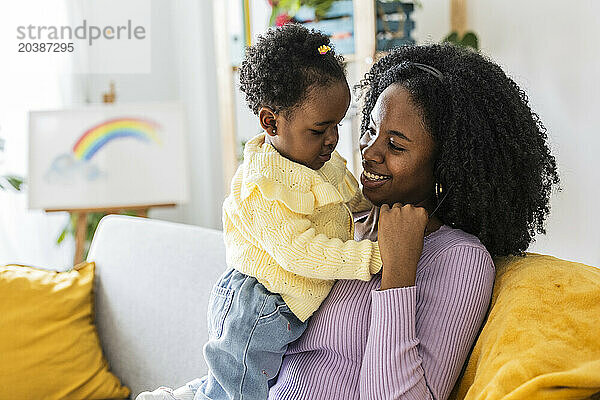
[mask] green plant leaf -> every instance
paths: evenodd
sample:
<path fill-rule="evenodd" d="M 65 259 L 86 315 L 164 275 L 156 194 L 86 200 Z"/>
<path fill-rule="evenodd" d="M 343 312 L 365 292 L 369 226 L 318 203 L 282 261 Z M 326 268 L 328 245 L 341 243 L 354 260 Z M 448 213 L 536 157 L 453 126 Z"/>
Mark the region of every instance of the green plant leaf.
<path fill-rule="evenodd" d="M 334 0 L 320 0 L 315 1 L 309 1 L 307 5 L 314 7 L 315 11 L 315 15 L 317 19 L 318 20 L 322 19 L 330 9 L 332 5 Z"/>
<path fill-rule="evenodd" d="M 6 178 L 7 180 L 13 187 L 15 189 L 18 191 L 20 191 L 22 186 L 24 182 L 23 178 L 16 176 L 7 176 Z"/>
<path fill-rule="evenodd" d="M 74 234 L 76 229 L 77 217 L 76 213 L 71 213 L 70 216 L 70 230 L 72 234 Z"/>
<path fill-rule="evenodd" d="M 91 241 L 95 232 L 100 221 L 104 216 L 109 214 L 100 212 L 96 212 L 94 213 L 89 213 L 87 217 L 86 238 L 86 243 Z"/>
<path fill-rule="evenodd" d="M 273 6 L 269 22 L 270 25 L 274 25 L 277 16 L 285 12 L 289 17 L 293 18 L 301 7 L 304 5 L 315 9 L 315 16 L 317 20 L 323 18 L 330 9 L 335 0 L 282 0 Z"/>
<path fill-rule="evenodd" d="M 56 241 L 57 245 L 61 244 L 63 242 L 67 235 L 71 235 L 74 236 L 73 225 L 73 220 L 72 216 L 71 216 L 65 225 L 62 231 Z"/>
<path fill-rule="evenodd" d="M 68 231 L 68 227 L 64 227 L 62 231 L 57 239 L 56 243 L 57 245 L 61 244 L 64 240 L 66 236 Z"/>
<path fill-rule="evenodd" d="M 238 154 L 238 158 L 237 158 L 239 163 L 242 163 L 244 158 L 244 151 L 247 140 L 241 140 L 240 142 L 240 146 Z"/>
<path fill-rule="evenodd" d="M 468 47 L 477 50 L 479 49 L 478 43 L 478 39 L 475 33 L 471 31 L 467 32 L 461 39 L 457 32 L 453 31 L 444 38 L 442 42 L 448 42 L 464 47 Z"/>
<path fill-rule="evenodd" d="M 14 175 L 6 175 L 4 176 L 0 176 L 0 180 L 6 181 L 11 187 L 20 192 L 24 183 L 24 178 Z M 0 189 L 5 189 L 5 185 L 0 185 Z"/>
<path fill-rule="evenodd" d="M 288 16 L 293 18 L 296 14 L 302 5 L 300 0 L 296 0 L 298 1 L 294 1 L 290 8 L 288 10 Z"/>
<path fill-rule="evenodd" d="M 299 8 L 302 2 L 301 0 L 280 0 L 277 5 L 280 9 L 285 10 L 291 9 L 296 7 Z"/>
<path fill-rule="evenodd" d="M 463 37 L 461 41 L 461 44 L 466 47 L 470 47 L 476 50 L 478 50 L 479 49 L 478 44 L 478 39 L 475 33 L 471 31 L 468 31 Z"/>
<path fill-rule="evenodd" d="M 272 12 L 269 21 L 269 26 L 274 26 L 277 17 L 282 11 L 278 5 L 276 5 L 272 7 Z"/>
<path fill-rule="evenodd" d="M 458 34 L 456 31 L 454 31 L 449 34 L 443 39 L 443 42 L 448 42 L 452 43 L 457 44 L 459 43 Z"/>
<path fill-rule="evenodd" d="M 286 12 L 291 18 L 295 15 L 302 4 L 302 0 L 281 0 L 277 5 L 279 11 L 278 15 L 284 12 Z"/>

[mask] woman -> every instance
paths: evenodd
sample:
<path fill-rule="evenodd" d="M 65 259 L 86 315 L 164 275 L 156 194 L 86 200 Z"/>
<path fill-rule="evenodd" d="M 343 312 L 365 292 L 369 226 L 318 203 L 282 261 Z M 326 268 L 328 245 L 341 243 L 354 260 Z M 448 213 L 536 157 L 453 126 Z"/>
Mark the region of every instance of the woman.
<path fill-rule="evenodd" d="M 495 64 L 476 53 L 449 45 L 431 45 L 400 48 L 374 64 L 361 86 L 368 90 L 363 115 L 360 147 L 365 171 L 361 177 L 364 194 L 375 205 L 370 211 L 356 215 L 356 239 L 378 239 L 384 267 L 370 282 L 340 280 L 312 318 L 303 336 L 289 347 L 277 380 L 271 388 L 269 399 L 446 399 L 454 386 L 487 312 L 493 287 L 494 271 L 492 256 L 523 254 L 536 232 L 545 233 L 543 223 L 549 211 L 549 197 L 553 185 L 559 182 L 555 161 L 547 146 L 545 128 L 529 107 L 526 94 Z"/>

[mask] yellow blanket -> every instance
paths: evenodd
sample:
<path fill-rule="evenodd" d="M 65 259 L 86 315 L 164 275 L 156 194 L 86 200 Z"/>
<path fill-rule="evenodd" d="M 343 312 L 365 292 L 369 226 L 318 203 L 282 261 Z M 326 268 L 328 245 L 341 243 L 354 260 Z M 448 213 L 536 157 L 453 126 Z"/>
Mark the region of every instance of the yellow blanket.
<path fill-rule="evenodd" d="M 584 399 L 600 391 L 600 269 L 577 263 L 561 260 L 551 256 L 528 253 L 526 257 L 509 257 L 496 260 L 497 272 L 490 313 L 461 377 L 449 399 L 483 400 L 546 399 Z"/>

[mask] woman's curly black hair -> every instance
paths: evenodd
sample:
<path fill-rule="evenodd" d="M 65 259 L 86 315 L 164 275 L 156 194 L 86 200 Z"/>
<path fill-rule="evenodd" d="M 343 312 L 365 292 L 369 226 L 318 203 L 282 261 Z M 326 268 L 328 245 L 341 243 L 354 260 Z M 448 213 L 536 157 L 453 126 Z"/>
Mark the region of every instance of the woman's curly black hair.
<path fill-rule="evenodd" d="M 266 106 L 271 108 L 275 111 L 289 111 L 300 104 L 307 98 L 310 88 L 314 85 L 325 85 L 336 82 L 346 82 L 345 71 L 342 56 L 336 55 L 333 48 L 325 54 L 320 54 L 318 48 L 323 45 L 332 47 L 329 37 L 317 31 L 311 30 L 297 24 L 287 24 L 281 27 L 268 29 L 263 35 L 259 36 L 256 43 L 247 48 L 245 57 L 239 69 L 241 89 L 245 94 L 248 106 L 257 115 L 260 108 Z"/>
<path fill-rule="evenodd" d="M 410 93 L 412 99 L 422 112 L 424 125 L 436 142 L 437 156 L 434 168 L 434 176 L 443 189 L 436 215 L 446 224 L 477 236 L 493 256 L 523 255 L 536 233 L 545 233 L 544 222 L 550 210 L 549 202 L 552 186 L 560 184 L 555 161 L 548 147 L 546 130 L 537 115 L 530 109 L 526 93 L 493 62 L 479 53 L 449 44 L 439 45 L 431 45 L 402 47 L 393 51 L 375 63 L 358 87 L 367 91 L 361 126 L 363 134 L 368 129 L 370 115 L 379 95 L 391 84 L 398 83 Z M 416 65 L 423 64 L 433 67 L 442 73 L 441 77 Z"/>

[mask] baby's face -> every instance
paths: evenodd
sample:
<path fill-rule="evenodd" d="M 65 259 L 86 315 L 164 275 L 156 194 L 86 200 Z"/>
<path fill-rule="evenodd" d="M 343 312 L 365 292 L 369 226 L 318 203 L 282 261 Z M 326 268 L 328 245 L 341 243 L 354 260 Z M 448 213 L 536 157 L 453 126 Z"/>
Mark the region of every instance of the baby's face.
<path fill-rule="evenodd" d="M 338 142 L 338 125 L 345 115 L 350 103 L 350 91 L 346 81 L 310 89 L 307 97 L 301 105 L 286 113 L 280 113 L 276 119 L 276 136 L 270 136 L 270 141 L 280 154 L 289 159 L 315 170 L 320 169 L 330 158 Z"/>

